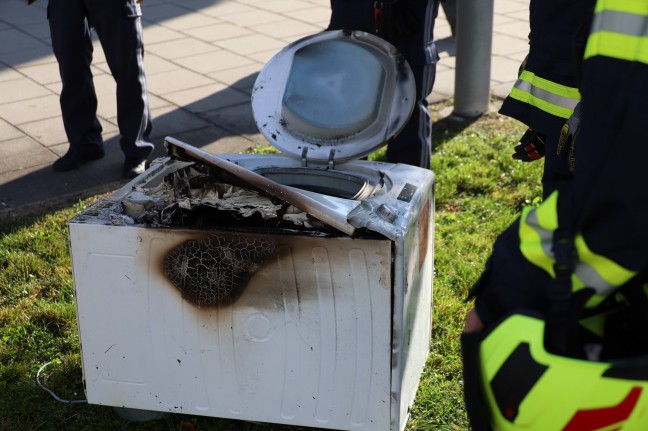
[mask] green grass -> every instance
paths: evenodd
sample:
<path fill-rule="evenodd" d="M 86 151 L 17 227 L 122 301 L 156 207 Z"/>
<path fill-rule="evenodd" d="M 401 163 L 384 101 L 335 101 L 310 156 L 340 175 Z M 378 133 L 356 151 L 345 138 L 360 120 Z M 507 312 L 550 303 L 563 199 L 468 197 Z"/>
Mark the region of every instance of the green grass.
<path fill-rule="evenodd" d="M 42 382 L 66 400 L 84 398 L 81 376 L 81 366 L 66 222 L 93 201 L 95 197 L 63 209 L 14 219 L 0 221 L 0 430 L 165 430 L 284 431 L 298 429 L 291 427 L 168 414 L 164 419 L 143 423 L 132 423 L 119 419 L 110 407 L 60 403 L 36 385 L 35 376 L 40 366 L 49 361 L 56 360 L 41 375 Z M 542 163 L 525 164 L 511 159 L 512 147 L 524 130 L 514 121 L 488 113 L 465 129 L 444 121 L 436 121 L 434 129 L 435 151 L 432 164 L 437 177 L 436 198 L 434 306 L 431 350 L 408 425 L 407 431 L 469 430 L 463 403 L 459 335 L 468 304 L 465 299 L 469 288 L 479 275 L 495 238 L 516 216 L 522 206 L 539 202 Z M 385 158 L 382 151 L 371 156 L 372 160 Z M 268 150 L 257 145 L 252 151 L 262 153 Z"/>

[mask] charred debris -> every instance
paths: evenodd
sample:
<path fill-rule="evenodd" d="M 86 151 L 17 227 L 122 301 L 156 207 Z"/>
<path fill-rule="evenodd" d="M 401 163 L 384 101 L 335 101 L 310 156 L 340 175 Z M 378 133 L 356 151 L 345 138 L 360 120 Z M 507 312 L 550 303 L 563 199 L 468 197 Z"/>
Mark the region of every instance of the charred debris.
<path fill-rule="evenodd" d="M 283 229 L 289 231 L 308 232 L 315 235 L 339 235 L 338 231 L 297 208 L 263 192 L 255 190 L 235 177 L 219 170 L 195 162 L 165 175 L 162 181 L 154 185 L 145 182 L 134 186 L 132 191 L 118 201 L 109 201 L 97 207 L 94 215 L 113 225 L 142 225 L 155 228 L 173 227 L 177 228 L 220 229 L 227 228 L 238 229 L 242 228 Z"/>

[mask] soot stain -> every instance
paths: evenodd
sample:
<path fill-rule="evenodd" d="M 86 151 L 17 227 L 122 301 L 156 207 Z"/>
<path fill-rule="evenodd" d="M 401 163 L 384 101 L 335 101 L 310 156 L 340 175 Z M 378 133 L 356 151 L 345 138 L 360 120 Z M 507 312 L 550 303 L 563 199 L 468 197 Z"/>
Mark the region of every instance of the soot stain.
<path fill-rule="evenodd" d="M 271 257 L 276 256 L 276 246 L 265 238 L 237 237 L 224 237 L 215 235 L 201 240 L 189 240 L 172 249 L 165 257 L 163 262 L 164 274 L 179 291 L 184 299 L 197 306 L 214 306 L 230 304 L 236 301 L 241 295 L 250 279 Z"/>

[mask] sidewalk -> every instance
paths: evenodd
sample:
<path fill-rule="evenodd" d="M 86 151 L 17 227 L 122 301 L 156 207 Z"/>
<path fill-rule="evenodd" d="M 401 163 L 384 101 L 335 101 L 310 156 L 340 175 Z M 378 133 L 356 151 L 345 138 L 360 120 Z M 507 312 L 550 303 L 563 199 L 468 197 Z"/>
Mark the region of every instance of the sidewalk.
<path fill-rule="evenodd" d="M 144 0 L 142 4 L 145 48 L 145 62 L 153 119 L 153 141 L 157 147 L 152 157 L 164 156 L 163 137 L 170 135 L 213 153 L 238 153 L 265 141 L 254 125 L 249 102 L 251 90 L 257 73 L 273 55 L 290 42 L 326 28 L 329 16 L 329 0 Z M 54 173 L 50 165 L 68 149 L 61 118 L 58 98 L 60 82 L 57 64 L 51 50 L 45 0 L 27 6 L 20 0 L 0 0 L 0 216 L 41 205 L 61 203 L 115 189 L 125 183 L 121 178 L 122 154 L 119 148 L 116 121 L 115 85 L 97 42 L 93 67 L 99 103 L 98 114 L 104 130 L 106 157 L 68 173 Z M 491 84 L 492 95 L 504 97 L 515 80 L 518 68 L 527 51 L 529 0 L 496 0 L 495 7 Z M 434 89 L 429 99 L 433 103 L 449 99 L 453 96 L 455 65 L 454 41 L 444 14 L 441 10 L 434 31 L 441 56 Z"/>

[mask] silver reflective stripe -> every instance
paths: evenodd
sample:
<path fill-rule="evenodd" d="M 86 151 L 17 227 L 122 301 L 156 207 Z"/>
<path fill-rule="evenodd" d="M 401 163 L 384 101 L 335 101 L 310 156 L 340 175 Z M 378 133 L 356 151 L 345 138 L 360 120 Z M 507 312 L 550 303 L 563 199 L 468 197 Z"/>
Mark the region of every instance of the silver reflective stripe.
<path fill-rule="evenodd" d="M 607 296 L 617 287 L 603 279 L 595 269 L 589 265 L 580 262 L 576 264 L 574 272 L 578 279 L 587 287 L 593 288 L 598 295 Z"/>
<path fill-rule="evenodd" d="M 607 10 L 603 10 L 595 15 L 592 26 L 592 33 L 599 31 L 603 31 L 639 37 L 648 37 L 648 17 L 629 13 Z"/>
<path fill-rule="evenodd" d="M 524 80 L 518 79 L 514 86 L 516 88 L 530 94 L 535 97 L 554 105 L 573 110 L 578 103 L 579 100 L 557 95 L 546 90 L 541 89 Z"/>
<path fill-rule="evenodd" d="M 428 0 L 425 15 L 425 23 L 434 23 L 435 19 L 434 14 L 435 0 Z M 433 31 L 434 25 L 425 25 L 424 28 L 423 42 L 427 47 L 427 43 L 433 41 Z M 438 54 L 435 59 L 430 51 L 426 49 L 426 62 L 429 64 L 435 64 L 439 61 Z M 434 53 L 437 52 L 435 48 Z M 424 96 L 427 97 L 427 94 Z"/>
<path fill-rule="evenodd" d="M 613 291 L 616 287 L 604 279 L 600 275 L 592 266 L 582 262 L 577 262 L 573 271 L 577 278 L 587 287 L 594 289 L 598 295 L 606 296 Z M 541 246 L 543 251 L 548 258 L 554 259 L 553 246 L 553 232 L 542 228 L 539 225 L 536 210 L 531 210 L 527 216 L 525 221 L 526 225 L 533 229 L 541 239 Z"/>
<path fill-rule="evenodd" d="M 525 224 L 533 230 L 540 237 L 541 241 L 541 245 L 542 249 L 546 256 L 552 259 L 554 258 L 553 251 L 553 232 L 542 228 L 539 226 L 537 214 L 537 210 L 531 210 L 525 219 Z"/>

